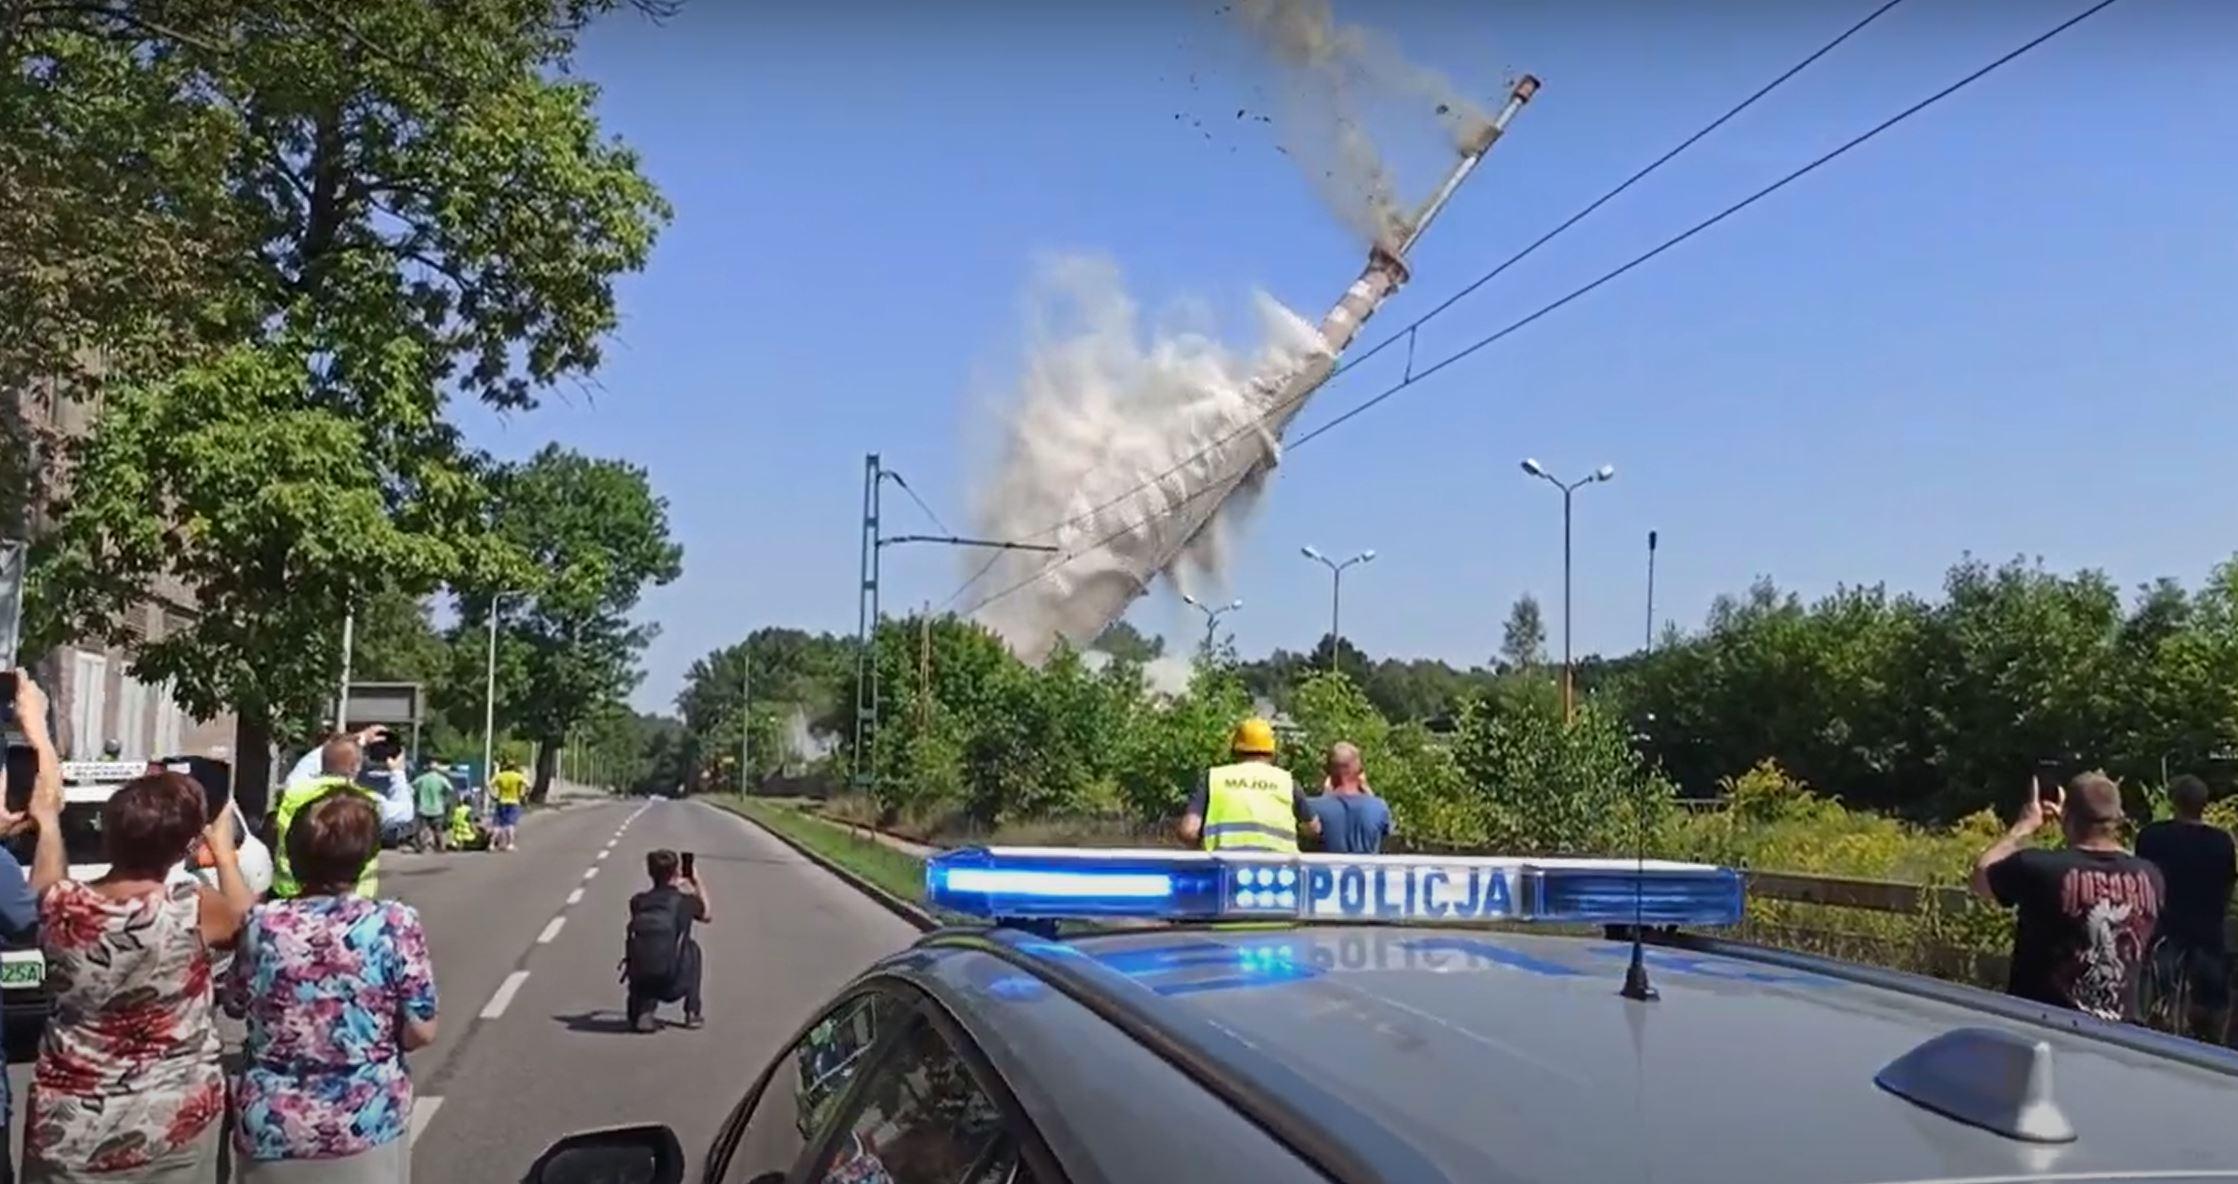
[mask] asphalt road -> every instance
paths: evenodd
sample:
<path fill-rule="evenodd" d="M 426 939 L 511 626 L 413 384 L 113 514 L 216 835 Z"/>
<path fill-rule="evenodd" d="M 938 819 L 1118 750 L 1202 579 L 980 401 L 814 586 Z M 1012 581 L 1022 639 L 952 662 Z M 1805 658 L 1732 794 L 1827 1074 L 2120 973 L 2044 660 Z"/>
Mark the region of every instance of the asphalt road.
<path fill-rule="evenodd" d="M 715 1129 L 772 1055 L 834 990 L 872 960 L 911 941 L 914 930 L 737 816 L 704 804 L 656 800 L 575 804 L 529 816 L 514 854 L 384 855 L 381 890 L 417 907 L 428 929 L 440 996 L 439 1040 L 410 1061 L 419 1100 L 413 1119 L 414 1180 L 435 1184 L 518 1180 L 544 1147 L 569 1132 L 635 1122 L 663 1122 L 676 1130 L 696 1165 Z M 622 990 L 616 980 L 629 896 L 644 886 L 643 855 L 659 847 L 693 851 L 716 918 L 696 931 L 706 957 L 706 1027 L 639 1034 L 624 1030 Z M 18 1132 L 28 1065 L 13 1067 Z"/>

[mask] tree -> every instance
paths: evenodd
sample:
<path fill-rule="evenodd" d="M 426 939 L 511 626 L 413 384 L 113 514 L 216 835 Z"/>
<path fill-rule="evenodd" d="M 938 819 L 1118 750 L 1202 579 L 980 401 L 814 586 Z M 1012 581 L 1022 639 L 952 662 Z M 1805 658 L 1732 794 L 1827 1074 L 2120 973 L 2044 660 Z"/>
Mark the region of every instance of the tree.
<path fill-rule="evenodd" d="M 1163 657 L 1167 648 L 1164 636 L 1154 635 L 1146 636 L 1127 621 L 1114 621 L 1088 648 L 1105 653 L 1116 659 L 1141 663 L 1147 663 Z"/>
<path fill-rule="evenodd" d="M 696 660 L 687 671 L 676 704 L 683 721 L 686 751 L 695 768 L 701 760 L 713 763 L 738 752 L 740 708 L 749 692 L 754 706 L 749 781 L 784 769 L 793 755 L 786 750 L 789 726 L 796 713 L 806 720 L 811 735 L 843 735 L 852 713 L 851 684 L 854 647 L 852 639 L 773 626 L 753 631 L 744 643 L 719 648 Z"/>
<path fill-rule="evenodd" d="M 640 677 L 635 661 L 655 630 L 628 617 L 646 587 L 668 584 L 681 573 L 681 549 L 669 541 L 666 503 L 652 493 L 645 471 L 623 462 L 593 459 L 549 444 L 526 463 L 500 472 L 491 483 L 496 502 L 494 533 L 527 557 L 539 575 L 518 609 L 506 607 L 499 632 L 525 648 L 524 683 L 499 698 L 501 718 L 516 724 L 539 744 L 534 795 L 540 801 L 547 794 L 555 757 L 572 729 L 603 704 L 619 701 Z M 486 601 L 467 615 L 486 622 Z"/>
<path fill-rule="evenodd" d="M 1539 604 L 1533 595 L 1525 593 L 1514 602 L 1504 627 L 1501 654 L 1509 668 L 1519 670 L 1533 669 L 1544 664 L 1546 633 Z"/>
<path fill-rule="evenodd" d="M 136 654 L 139 678 L 172 678 L 190 710 L 240 712 L 237 777 L 259 778 L 275 724 L 313 715 L 339 669 L 338 623 L 352 605 L 392 591 L 419 597 L 448 581 L 482 589 L 511 583 L 502 557 L 476 543 L 480 468 L 440 415 L 451 393 L 506 407 L 532 406 L 540 389 L 596 370 L 602 337 L 615 326 L 614 277 L 642 266 L 667 210 L 627 149 L 598 135 L 593 89 L 565 72 L 582 24 L 610 2 L 372 0 L 347 6 L 121 0 L 13 7 L 0 40 L 9 55 L 0 83 L 0 235 L 27 264 L 0 286 L 0 390 L 46 375 L 65 393 L 100 385 L 104 403 L 92 435 L 59 457 L 70 483 L 57 536 L 42 545 L 33 613 L 46 641 L 90 635 L 129 645 L 122 609 L 169 581 L 202 600 L 183 630 Z"/>
<path fill-rule="evenodd" d="M 57 533 L 38 541 L 33 587 L 33 634 L 46 643 L 89 634 L 136 650 L 134 673 L 144 681 L 172 680 L 181 706 L 205 718 L 230 708 L 240 714 L 236 776 L 261 779 L 275 729 L 309 730 L 336 695 L 342 620 L 351 607 L 387 593 L 425 594 L 484 550 L 477 541 L 478 488 L 440 455 L 402 456 L 386 474 L 372 457 L 363 425 L 317 405 L 304 356 L 243 347 L 164 382 L 118 389 L 105 406 L 98 430 L 73 449 L 73 483 Z M 198 608 L 157 641 L 142 642 L 127 613 L 159 581 L 193 588 Z"/>

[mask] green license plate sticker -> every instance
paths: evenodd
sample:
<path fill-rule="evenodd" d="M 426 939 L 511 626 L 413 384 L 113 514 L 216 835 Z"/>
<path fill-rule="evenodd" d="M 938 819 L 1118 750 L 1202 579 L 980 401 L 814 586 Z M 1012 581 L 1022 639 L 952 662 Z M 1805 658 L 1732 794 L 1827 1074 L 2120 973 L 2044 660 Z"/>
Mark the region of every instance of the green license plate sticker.
<path fill-rule="evenodd" d="M 25 952 L 12 952 L 0 956 L 0 988 L 11 987 L 32 987 L 40 985 L 43 981 L 45 969 L 43 956 L 35 951 Z"/>

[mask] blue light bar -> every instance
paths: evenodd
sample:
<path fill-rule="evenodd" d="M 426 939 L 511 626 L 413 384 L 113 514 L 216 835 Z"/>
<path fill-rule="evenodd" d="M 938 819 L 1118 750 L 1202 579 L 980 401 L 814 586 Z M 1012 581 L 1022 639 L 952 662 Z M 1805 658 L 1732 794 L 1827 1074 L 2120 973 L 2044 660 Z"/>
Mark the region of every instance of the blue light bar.
<path fill-rule="evenodd" d="M 998 919 L 1131 918 L 1198 920 L 1378 921 L 1401 924 L 1431 924 L 1490 920 L 1591 924 L 1723 926 L 1740 922 L 1746 903 L 1742 878 L 1736 871 L 1707 865 L 1604 859 L 1225 854 L 1154 850 L 1093 850 L 1046 848 L 970 848 L 937 854 L 925 864 L 927 900 L 953 912 Z"/>

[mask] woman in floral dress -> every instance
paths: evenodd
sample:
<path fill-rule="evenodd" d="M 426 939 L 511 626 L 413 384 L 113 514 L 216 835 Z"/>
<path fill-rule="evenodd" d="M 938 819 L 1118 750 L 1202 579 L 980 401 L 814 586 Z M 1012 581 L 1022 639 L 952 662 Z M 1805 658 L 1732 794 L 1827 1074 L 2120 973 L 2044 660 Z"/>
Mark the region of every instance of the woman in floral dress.
<path fill-rule="evenodd" d="M 235 1150 L 244 1184 L 315 1181 L 319 1184 L 404 1184 L 409 1178 L 410 1146 L 406 1135 L 414 1096 L 403 1054 L 435 1039 L 436 996 L 424 932 L 413 908 L 352 895 L 360 871 L 378 848 L 380 825 L 377 809 L 362 795 L 339 790 L 309 803 L 295 818 L 284 841 L 303 890 L 297 898 L 262 904 L 251 914 L 222 994 L 227 1010 L 248 1020 L 243 1071 L 235 1084 Z"/>
<path fill-rule="evenodd" d="M 55 1007 L 42 1036 L 27 1107 L 23 1180 L 37 1182 L 205 1182 L 214 1178 L 225 1091 L 212 1005 L 211 947 L 230 944 L 255 898 L 240 875 L 230 817 L 210 826 L 203 789 L 185 776 L 163 771 L 125 784 L 105 803 L 100 820 L 110 870 L 87 883 L 70 879 L 60 822 L 62 796 L 59 781 L 42 780 L 30 803 L 38 831 L 31 884 L 40 904 L 41 944 Z M 215 890 L 175 875 L 199 837 L 208 845 L 220 885 Z"/>

